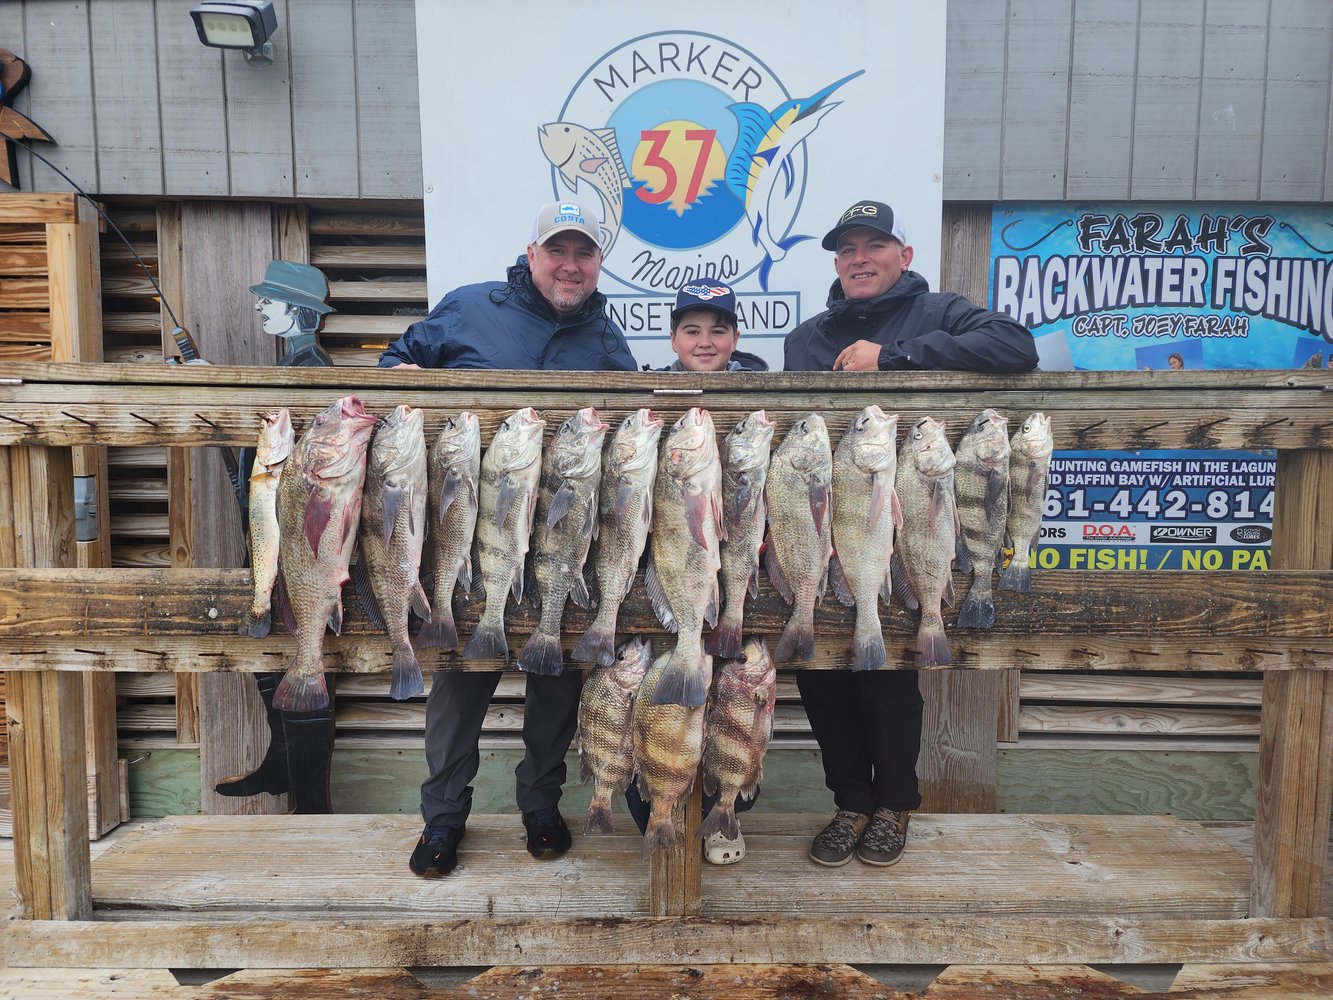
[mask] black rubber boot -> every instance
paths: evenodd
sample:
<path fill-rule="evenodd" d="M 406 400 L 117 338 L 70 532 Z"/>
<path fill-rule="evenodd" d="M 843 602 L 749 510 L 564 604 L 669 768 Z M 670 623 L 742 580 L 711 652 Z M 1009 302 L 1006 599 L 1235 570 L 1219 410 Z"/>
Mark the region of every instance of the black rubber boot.
<path fill-rule="evenodd" d="M 331 704 L 328 709 L 310 713 L 281 713 L 286 733 L 287 761 L 294 814 L 332 814 L 330 790 L 331 759 L 334 737 L 334 722 Z"/>
<path fill-rule="evenodd" d="M 281 711 L 273 707 L 273 697 L 283 675 L 279 672 L 255 674 L 259 693 L 267 711 L 267 719 L 270 732 L 270 745 L 260 766 L 248 774 L 229 777 L 216 784 L 215 789 L 218 794 L 233 797 L 250 796 L 263 792 L 275 795 L 286 793 L 291 787 L 287 759 L 288 753 Z"/>

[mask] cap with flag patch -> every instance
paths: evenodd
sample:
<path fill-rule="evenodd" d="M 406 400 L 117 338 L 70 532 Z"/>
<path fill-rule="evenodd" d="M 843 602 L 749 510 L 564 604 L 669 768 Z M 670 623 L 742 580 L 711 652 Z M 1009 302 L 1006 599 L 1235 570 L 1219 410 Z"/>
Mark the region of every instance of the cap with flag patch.
<path fill-rule="evenodd" d="M 550 203 L 542 207 L 535 219 L 530 242 L 536 245 L 542 245 L 553 236 L 561 232 L 571 231 L 581 233 L 589 238 L 600 248 L 601 242 L 600 221 L 598 215 L 582 203 L 565 201 Z"/>
<path fill-rule="evenodd" d="M 907 239 L 903 228 L 896 218 L 893 209 L 885 203 L 863 200 L 853 205 L 842 214 L 834 228 L 825 235 L 821 243 L 823 249 L 831 251 L 836 250 L 838 240 L 844 232 L 857 227 L 864 227 L 877 230 L 895 239 L 903 246 L 907 246 Z"/>
<path fill-rule="evenodd" d="M 707 278 L 698 278 L 686 284 L 678 291 L 670 319 L 673 328 L 681 314 L 692 309 L 705 308 L 717 310 L 730 320 L 733 326 L 737 325 L 736 296 L 734 290 L 728 285 L 715 279 Z"/>

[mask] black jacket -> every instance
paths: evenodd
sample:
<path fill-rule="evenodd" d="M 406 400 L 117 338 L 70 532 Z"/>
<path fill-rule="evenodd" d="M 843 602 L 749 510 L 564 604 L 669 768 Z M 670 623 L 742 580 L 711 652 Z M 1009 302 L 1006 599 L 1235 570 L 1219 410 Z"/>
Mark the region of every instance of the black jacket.
<path fill-rule="evenodd" d="M 861 339 L 881 344 L 879 370 L 947 370 L 1006 373 L 1031 371 L 1039 361 L 1031 332 L 1002 313 L 979 308 L 955 293 L 931 293 L 924 277 L 907 270 L 887 292 L 870 300 L 846 300 L 839 281 L 832 283 L 827 310 L 802 323 L 786 337 L 784 345 L 784 371 L 830 371 L 840 351 Z"/>
<path fill-rule="evenodd" d="M 594 291 L 577 315 L 561 319 L 533 285 L 526 255 L 507 271 L 507 281 L 480 283 L 459 287 L 445 295 L 426 318 L 413 324 L 381 354 L 378 365 L 385 368 L 410 361 L 424 368 L 474 368 L 520 370 L 636 370 L 635 360 L 619 327 L 605 314 L 606 296 Z"/>

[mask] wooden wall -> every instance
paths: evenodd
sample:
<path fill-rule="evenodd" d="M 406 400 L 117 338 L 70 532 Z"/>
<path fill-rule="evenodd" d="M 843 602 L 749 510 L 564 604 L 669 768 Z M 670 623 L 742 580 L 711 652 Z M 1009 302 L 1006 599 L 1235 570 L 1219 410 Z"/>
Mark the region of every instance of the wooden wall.
<path fill-rule="evenodd" d="M 1083 200 L 1216 200 L 1317 202 L 1333 200 L 1333 159 L 1330 155 L 1330 53 L 1333 49 L 1333 5 L 1324 0 L 948 0 L 944 197 L 950 201 Z M 187 14 L 192 0 L 8 0 L 0 5 L 0 43 L 30 61 L 34 79 L 17 104 L 59 140 L 44 152 L 88 190 L 111 194 L 225 197 L 402 199 L 422 197 L 414 0 L 274 0 L 280 22 L 273 66 L 248 66 L 240 55 L 202 47 Z M 24 189 L 65 190 L 64 181 L 20 153 Z"/>

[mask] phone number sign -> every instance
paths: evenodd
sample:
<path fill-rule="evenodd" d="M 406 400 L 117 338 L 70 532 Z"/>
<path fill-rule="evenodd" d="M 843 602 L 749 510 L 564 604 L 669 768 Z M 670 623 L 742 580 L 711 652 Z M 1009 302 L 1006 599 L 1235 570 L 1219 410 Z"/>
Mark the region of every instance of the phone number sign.
<path fill-rule="evenodd" d="M 1039 545 L 1032 557 L 1034 568 L 1089 570 L 1265 570 L 1269 568 L 1276 458 L 1272 452 L 1216 451 L 1186 452 L 1178 451 L 1056 451 L 1052 457 Z"/>

